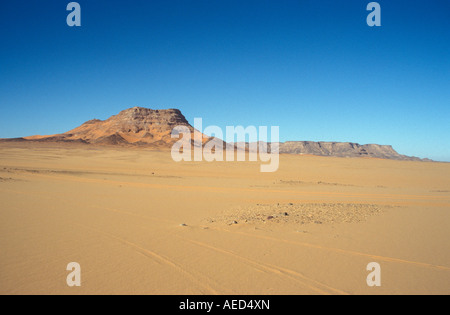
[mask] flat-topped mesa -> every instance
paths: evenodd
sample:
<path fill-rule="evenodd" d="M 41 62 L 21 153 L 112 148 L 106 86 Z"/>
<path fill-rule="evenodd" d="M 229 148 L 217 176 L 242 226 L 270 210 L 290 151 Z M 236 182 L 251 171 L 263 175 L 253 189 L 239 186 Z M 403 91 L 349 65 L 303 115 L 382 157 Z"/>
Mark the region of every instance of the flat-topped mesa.
<path fill-rule="evenodd" d="M 194 131 L 179 109 L 156 110 L 140 107 L 133 107 L 117 114 L 104 121 L 92 120 L 64 134 L 68 140 L 81 140 L 88 143 L 105 144 L 130 144 L 167 146 L 175 141 L 171 137 L 171 133 L 174 127 L 180 125 L 185 126 Z"/>
<path fill-rule="evenodd" d="M 120 113 L 108 119 L 107 121 L 115 121 L 130 124 L 142 125 L 149 124 L 149 125 L 156 124 L 163 125 L 165 124 L 171 126 L 180 125 L 184 125 L 188 126 L 189 124 L 185 117 L 182 115 L 181 111 L 177 109 L 157 110 L 150 109 L 141 107 L 134 107 L 129 109 L 121 111 Z"/>
<path fill-rule="evenodd" d="M 289 141 L 284 143 L 280 143 L 280 147 L 279 149 L 280 153 L 313 155 L 324 156 L 349 157 L 366 157 L 401 160 L 420 160 L 419 158 L 402 155 L 395 151 L 391 145 L 387 145 L 369 144 L 361 145 L 357 143 L 345 142 L 324 142 L 302 141 Z"/>
<path fill-rule="evenodd" d="M 111 117 L 103 122 L 102 128 L 108 133 L 113 133 L 115 132 L 128 134 L 129 133 L 133 134 L 146 133 L 148 137 L 152 133 L 161 134 L 165 134 L 170 133 L 175 126 L 180 125 L 191 127 L 186 119 L 179 110 L 175 109 L 161 110 L 155 110 L 139 107 L 134 107 L 123 111 L 116 115 Z"/>
<path fill-rule="evenodd" d="M 51 136 L 33 137 L 26 137 L 25 140 L 35 141 L 56 142 L 74 142 L 115 145 L 120 144 L 148 145 L 162 147 L 168 147 L 178 139 L 172 139 L 171 135 L 173 128 L 177 126 L 186 126 L 193 132 L 193 128 L 178 109 L 156 110 L 140 107 L 134 107 L 122 111 L 118 114 L 111 117 L 104 121 L 96 119 L 90 120 L 78 127 L 65 133 Z"/>

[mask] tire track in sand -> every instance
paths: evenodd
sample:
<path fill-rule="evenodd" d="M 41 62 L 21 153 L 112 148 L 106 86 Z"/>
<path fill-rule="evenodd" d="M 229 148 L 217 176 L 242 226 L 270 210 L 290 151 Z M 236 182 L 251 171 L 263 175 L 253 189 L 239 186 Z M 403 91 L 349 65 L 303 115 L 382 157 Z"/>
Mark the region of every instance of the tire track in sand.
<path fill-rule="evenodd" d="M 271 237 L 267 236 L 256 235 L 248 233 L 243 232 L 231 231 L 224 229 L 217 228 L 213 228 L 213 230 L 236 234 L 262 239 L 285 243 L 296 245 L 299 245 L 305 247 L 312 248 L 344 254 L 355 256 L 366 257 L 383 261 L 388 262 L 408 264 L 430 269 L 442 271 L 450 271 L 450 267 L 437 265 L 426 263 L 412 261 L 401 259 L 370 254 L 336 248 L 329 247 L 308 243 L 286 240 Z"/>
<path fill-rule="evenodd" d="M 220 294 L 219 291 L 214 288 L 210 285 L 205 283 L 213 283 L 214 286 L 221 287 L 215 281 L 207 277 L 200 273 L 193 273 L 188 271 L 180 265 L 168 258 L 163 255 L 150 250 L 136 244 L 127 240 L 106 232 L 101 231 L 97 229 L 81 224 L 76 224 L 82 227 L 89 230 L 94 231 L 109 238 L 113 239 L 121 243 L 134 250 L 138 253 L 157 262 L 170 266 L 178 272 L 190 279 L 194 284 L 200 287 L 209 292 L 209 294 L 218 295 Z M 227 288 L 226 287 L 224 291 L 232 291 Z M 200 281 L 199 279 L 202 279 L 206 281 Z"/>
<path fill-rule="evenodd" d="M 349 295 L 349 293 L 332 287 L 315 280 L 307 277 L 300 273 L 289 269 L 273 265 L 261 263 L 237 254 L 227 250 L 190 239 L 184 238 L 177 236 L 183 240 L 205 248 L 236 258 L 253 267 L 255 267 L 259 270 L 263 270 L 289 279 L 313 291 L 323 295 L 339 294 L 342 295 Z"/>

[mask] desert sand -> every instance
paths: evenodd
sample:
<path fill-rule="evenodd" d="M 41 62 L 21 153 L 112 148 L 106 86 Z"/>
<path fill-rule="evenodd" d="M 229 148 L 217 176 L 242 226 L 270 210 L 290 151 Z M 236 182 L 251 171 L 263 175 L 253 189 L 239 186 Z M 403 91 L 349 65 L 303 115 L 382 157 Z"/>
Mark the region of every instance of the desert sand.
<path fill-rule="evenodd" d="M 274 173 L 259 173 L 259 162 L 173 162 L 168 151 L 156 151 L 148 149 L 36 143 L 1 143 L 0 151 L 0 294 L 296 294 L 450 294 L 450 163 L 402 161 L 362 158 L 343 158 L 291 155 L 280 155 L 280 169 Z M 66 265 L 77 261 L 81 267 L 82 287 L 68 287 Z M 375 261 L 381 265 L 381 287 L 368 287 L 366 265 Z"/>

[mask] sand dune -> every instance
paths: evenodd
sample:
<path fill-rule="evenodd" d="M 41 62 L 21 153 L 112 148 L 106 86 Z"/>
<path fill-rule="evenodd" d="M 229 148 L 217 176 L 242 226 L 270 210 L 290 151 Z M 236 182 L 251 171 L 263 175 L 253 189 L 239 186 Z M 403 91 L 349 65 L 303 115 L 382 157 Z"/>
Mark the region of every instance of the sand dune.
<path fill-rule="evenodd" d="M 279 172 L 260 174 L 258 162 L 173 162 L 168 151 L 29 142 L 25 143 L 1 143 L 0 151 L 0 294 L 302 294 L 450 294 L 450 164 L 368 159 L 281 155 Z M 68 262 L 78 262 L 82 269 L 82 286 L 71 288 L 66 283 Z M 366 265 L 377 261 L 382 267 L 382 287 L 368 287 Z"/>

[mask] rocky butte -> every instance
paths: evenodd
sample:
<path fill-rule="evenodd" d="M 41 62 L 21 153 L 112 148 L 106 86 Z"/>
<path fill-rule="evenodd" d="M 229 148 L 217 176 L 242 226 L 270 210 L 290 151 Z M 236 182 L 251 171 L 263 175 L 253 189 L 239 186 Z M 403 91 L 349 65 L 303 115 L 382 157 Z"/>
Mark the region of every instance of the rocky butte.
<path fill-rule="evenodd" d="M 171 138 L 172 129 L 176 126 L 186 126 L 193 132 L 193 128 L 178 109 L 155 110 L 139 107 L 134 107 L 121 112 L 104 121 L 96 119 L 91 120 L 72 130 L 62 134 L 47 136 L 33 136 L 10 140 L 21 140 L 39 142 L 76 142 L 90 144 L 115 145 L 125 145 L 130 144 L 138 146 L 168 146 L 177 140 Z"/>

